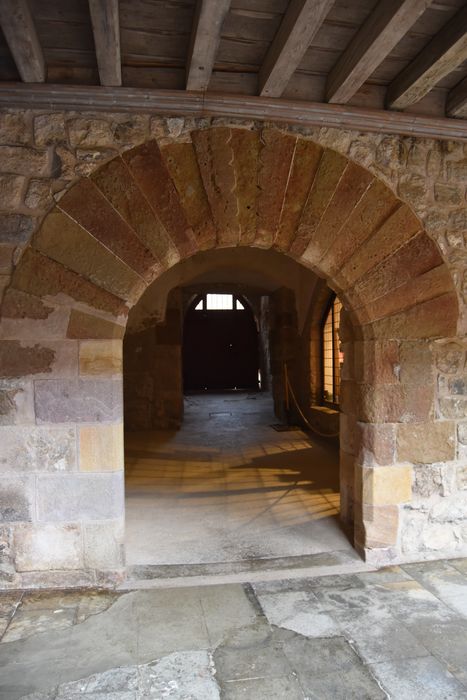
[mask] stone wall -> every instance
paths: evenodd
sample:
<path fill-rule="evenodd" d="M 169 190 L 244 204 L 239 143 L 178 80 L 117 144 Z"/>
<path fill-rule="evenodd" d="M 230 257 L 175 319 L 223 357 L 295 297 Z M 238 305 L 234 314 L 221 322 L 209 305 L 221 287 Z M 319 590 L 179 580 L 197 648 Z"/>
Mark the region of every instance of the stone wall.
<path fill-rule="evenodd" d="M 467 300 L 467 146 L 463 143 L 318 129 L 265 130 L 260 140 L 256 130 L 266 125 L 241 122 L 242 130 L 219 129 L 204 133 L 209 126 L 236 125 L 228 120 L 163 119 L 147 115 L 32 111 L 0 113 L 0 289 L 6 290 L 15 264 L 15 279 L 4 299 L 1 324 L 0 455 L 3 485 L 2 565 L 7 586 L 104 582 L 121 571 L 123 508 L 121 343 L 128 309 L 160 270 L 213 245 L 230 246 L 241 234 L 241 244 L 274 248 L 321 272 L 350 308 L 352 333 L 347 342 L 343 388 L 342 467 L 344 494 L 360 524 L 355 541 L 367 555 L 383 560 L 466 552 L 465 457 L 466 393 L 463 362 L 443 364 L 442 356 L 463 358 Z M 314 218 L 299 226 L 298 203 L 304 212 L 314 164 L 322 152 L 327 158 L 313 195 Z M 98 166 L 155 136 L 165 150 L 163 160 L 155 147 L 137 150 L 103 172 Z M 21 254 L 49 210 L 58 203 L 35 238 L 35 248 Z M 420 223 L 400 201 L 410 204 L 445 260 L 420 230 Z M 261 173 L 260 197 L 250 175 L 254 166 Z M 285 134 L 302 134 L 327 149 L 293 138 Z M 459 300 L 459 325 L 454 327 L 456 311 L 451 279 Z M 196 128 L 196 151 L 183 149 Z M 147 223 L 150 216 L 160 235 L 151 239 Z M 366 208 L 358 209 L 363 193 L 372 192 Z M 382 213 L 398 208 L 382 226 Z M 345 238 L 338 235 L 343 221 L 348 222 Z M 331 253 L 321 246 L 332 239 Z M 283 214 L 280 230 L 272 229 Z"/>

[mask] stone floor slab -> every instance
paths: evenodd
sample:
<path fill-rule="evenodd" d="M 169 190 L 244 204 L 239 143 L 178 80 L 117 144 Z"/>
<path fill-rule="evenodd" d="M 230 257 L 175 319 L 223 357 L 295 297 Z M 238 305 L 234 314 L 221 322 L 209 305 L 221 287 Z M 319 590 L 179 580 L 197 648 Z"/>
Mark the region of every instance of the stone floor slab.
<path fill-rule="evenodd" d="M 425 700 L 465 700 L 467 696 L 467 689 L 436 659 L 432 657 L 426 657 L 417 659 L 401 660 L 371 665 L 372 672 L 390 697 L 397 698 L 397 700 L 412 700 L 419 697 Z"/>

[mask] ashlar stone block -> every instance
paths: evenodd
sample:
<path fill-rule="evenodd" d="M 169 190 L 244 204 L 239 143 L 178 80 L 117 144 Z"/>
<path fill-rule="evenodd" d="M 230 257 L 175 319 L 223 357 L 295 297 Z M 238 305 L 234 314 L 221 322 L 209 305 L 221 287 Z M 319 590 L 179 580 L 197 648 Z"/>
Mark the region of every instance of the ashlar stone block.
<path fill-rule="evenodd" d="M 122 381 L 115 379 L 81 379 L 75 380 L 63 379 L 61 380 L 39 380 L 35 382 L 35 397 L 36 415 L 38 423 L 94 422 L 114 422 L 120 420 L 123 414 L 122 397 Z"/>
<path fill-rule="evenodd" d="M 33 516 L 34 492 L 34 485 L 32 477 L 6 477 L 2 476 L 2 483 L 0 491 L 0 522 L 31 521 Z"/>
<path fill-rule="evenodd" d="M 71 569 L 79 569 L 83 567 L 82 537 L 79 524 L 35 524 L 23 524 L 16 526 L 14 534 L 14 549 L 16 553 L 16 567 L 19 572 Z"/>
<path fill-rule="evenodd" d="M 119 375 L 122 371 L 122 340 L 87 340 L 80 343 L 79 356 L 79 369 L 81 375 Z"/>
<path fill-rule="evenodd" d="M 123 516 L 124 502 L 124 484 L 122 471 L 106 474 L 46 475 L 38 476 L 36 484 L 37 492 L 36 503 L 38 520 L 43 522 L 72 521 L 87 521 L 113 519 Z"/>
<path fill-rule="evenodd" d="M 44 427 L 32 426 L 24 427 L 2 426 L 0 430 L 0 472 L 5 473 L 44 472 L 67 472 L 76 470 L 76 436 L 74 427 Z"/>
<path fill-rule="evenodd" d="M 123 426 L 122 422 L 117 424 L 90 426 L 82 426 L 79 430 L 79 467 L 81 472 L 92 472 L 115 471 L 124 470 Z"/>
<path fill-rule="evenodd" d="M 362 510 L 365 539 L 365 546 L 369 548 L 377 548 L 393 546 L 397 544 L 399 527 L 399 509 L 397 505 L 375 506 L 364 504 Z"/>
<path fill-rule="evenodd" d="M 439 421 L 439 422 L 400 424 L 397 428 L 397 455 L 399 460 L 425 464 L 448 461 L 455 459 L 455 424 L 450 421 Z"/>
<path fill-rule="evenodd" d="M 32 381 L 25 381 L 17 379 L 5 379 L 0 381 L 0 425 L 8 425 L 29 424 L 34 423 L 35 416 L 34 411 L 33 385 Z"/>
<path fill-rule="evenodd" d="M 412 485 L 413 469 L 411 465 L 405 464 L 385 466 L 373 468 L 364 467 L 362 472 L 363 482 L 363 503 L 378 506 L 394 505 L 411 501 L 412 495 Z"/>
<path fill-rule="evenodd" d="M 124 523 L 123 518 L 105 523 L 83 523 L 84 537 L 84 552 L 85 566 L 88 568 L 104 570 L 109 569 L 116 569 L 124 567 Z"/>

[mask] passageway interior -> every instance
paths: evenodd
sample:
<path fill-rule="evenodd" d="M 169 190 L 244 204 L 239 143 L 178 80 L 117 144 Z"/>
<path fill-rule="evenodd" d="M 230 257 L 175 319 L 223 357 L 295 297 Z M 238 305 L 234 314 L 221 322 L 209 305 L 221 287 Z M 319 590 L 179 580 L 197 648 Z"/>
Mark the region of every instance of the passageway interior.
<path fill-rule="evenodd" d="M 351 551 L 351 547 L 339 524 L 338 448 L 330 442 L 313 441 L 301 430 L 278 432 L 271 426 L 276 423 L 270 394 L 258 392 L 192 394 L 185 397 L 185 416 L 182 428 L 178 432 L 160 431 L 129 433 L 126 439 L 126 548 L 128 564 L 187 564 L 249 560 L 297 556 L 337 550 Z"/>

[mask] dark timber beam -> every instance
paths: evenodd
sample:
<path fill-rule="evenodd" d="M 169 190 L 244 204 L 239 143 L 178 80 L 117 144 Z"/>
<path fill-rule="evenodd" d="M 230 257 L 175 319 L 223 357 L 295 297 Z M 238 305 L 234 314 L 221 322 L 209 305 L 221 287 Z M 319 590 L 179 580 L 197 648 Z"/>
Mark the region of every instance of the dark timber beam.
<path fill-rule="evenodd" d="M 381 0 L 359 30 L 339 59 L 329 74 L 326 87 L 326 98 L 328 102 L 342 104 L 348 102 L 382 62 L 400 40 L 407 32 L 433 0 Z"/>
<path fill-rule="evenodd" d="M 407 135 L 467 141 L 467 121 L 456 119 L 426 117 L 422 115 L 346 106 L 237 95 L 186 92 L 181 90 L 149 90 L 145 88 L 108 88 L 96 86 L 56 85 L 27 85 L 20 83 L 2 82 L 0 86 L 0 107 L 59 110 L 117 111 L 127 113 L 151 113 L 163 116 L 222 117 L 261 120 L 287 124 L 296 124 L 308 127 L 332 127 L 357 131 Z"/>
<path fill-rule="evenodd" d="M 210 80 L 214 65 L 215 57 L 220 40 L 222 26 L 230 5 L 230 0 L 198 0 L 188 56 L 186 90 L 203 91 L 207 90 Z"/>
<path fill-rule="evenodd" d="M 36 30 L 28 4 L 27 0 L 0 0 L 0 23 L 7 42 L 22 80 L 28 83 L 39 83 L 45 81 L 46 73 L 44 58 Z"/>
<path fill-rule="evenodd" d="M 286 13 L 269 49 L 259 72 L 259 95 L 267 97 L 280 97 L 298 66 L 332 6 L 335 0 L 291 0 L 287 9 Z"/>
<path fill-rule="evenodd" d="M 451 117 L 467 118 L 467 77 L 459 83 L 449 92 L 447 101 L 446 110 L 447 115 Z"/>
<path fill-rule="evenodd" d="M 388 88 L 386 101 L 389 107 L 397 109 L 404 109 L 423 98 L 440 80 L 451 72 L 467 58 L 467 4 L 452 18 L 405 69 L 401 71 Z"/>
<path fill-rule="evenodd" d="M 118 86 L 122 85 L 121 70 L 119 7 L 118 0 L 89 0 L 89 5 L 100 81 L 102 86 Z"/>

